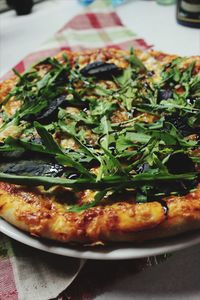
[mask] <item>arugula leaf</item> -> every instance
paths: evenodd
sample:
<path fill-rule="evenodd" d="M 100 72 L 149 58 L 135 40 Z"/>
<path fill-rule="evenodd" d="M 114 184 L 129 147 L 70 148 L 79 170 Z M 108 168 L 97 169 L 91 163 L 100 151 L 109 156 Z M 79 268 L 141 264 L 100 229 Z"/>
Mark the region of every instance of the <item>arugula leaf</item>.
<path fill-rule="evenodd" d="M 93 177 L 93 175 L 81 164 L 72 159 L 69 155 L 63 153 L 61 149 L 54 140 L 51 134 L 49 134 L 45 127 L 38 123 L 39 122 L 34 122 L 34 125 L 38 133 L 41 137 L 44 145 L 48 150 L 56 155 L 55 157 L 57 161 L 63 165 L 65 165 L 73 167 L 76 169 L 82 174 L 86 175 L 88 177 Z"/>
<path fill-rule="evenodd" d="M 105 115 L 109 115 L 111 113 L 115 110 L 117 106 L 115 102 L 111 101 L 108 100 L 110 99 L 106 99 L 102 98 L 103 99 L 99 99 L 92 101 L 91 100 L 90 106 L 90 110 L 91 116 L 96 117 L 100 116 L 101 117 Z M 94 119 L 93 122 L 94 124 Z"/>
<path fill-rule="evenodd" d="M 128 68 L 124 69 L 122 75 L 121 75 L 114 79 L 116 83 L 122 87 L 124 87 L 130 82 L 132 74 L 132 68 L 130 67 L 126 67 Z"/>
<path fill-rule="evenodd" d="M 132 68 L 135 68 L 139 70 L 140 71 L 146 71 L 146 68 L 142 62 L 134 53 L 134 49 L 132 47 L 130 50 L 130 56 L 129 61 Z"/>
<path fill-rule="evenodd" d="M 100 139 L 100 143 L 102 147 L 103 147 L 107 150 L 108 150 L 109 142 L 109 132 L 111 129 L 110 123 L 107 119 L 105 115 L 104 117 L 101 118 L 101 124 L 100 122 L 101 130 L 101 131 L 103 135 Z"/>
<path fill-rule="evenodd" d="M 128 148 L 129 147 L 136 147 L 138 143 L 143 144 L 144 144 L 148 143 L 151 137 L 152 136 L 143 133 L 135 132 L 127 132 L 126 134 L 122 135 L 120 135 L 116 142 L 116 147 L 119 152 L 120 152 Z"/>
<path fill-rule="evenodd" d="M 84 153 L 90 157 L 94 159 L 98 160 L 98 158 L 95 154 L 94 151 L 91 150 L 80 141 L 76 135 L 69 131 L 68 130 L 68 126 L 64 123 L 60 121 L 58 124 L 62 131 L 66 133 L 75 140 L 78 145 L 79 145 L 81 150 L 83 150 Z"/>
<path fill-rule="evenodd" d="M 51 134 L 46 130 L 44 126 L 37 122 L 34 122 L 34 126 L 36 129 L 42 140 L 44 146 L 53 153 L 58 154 L 62 154 L 62 152 L 60 148 L 54 140 Z"/>
<path fill-rule="evenodd" d="M 24 150 L 23 147 L 18 146 L 20 145 L 10 145 L 6 143 L 6 139 L 5 141 L 5 144 L 2 146 L 0 146 L 0 152 L 7 152 L 20 151 Z"/>
<path fill-rule="evenodd" d="M 67 187 L 83 190 L 84 189 L 100 190 L 110 188 L 118 188 L 119 186 L 125 188 L 135 188 L 140 185 L 144 183 L 148 183 L 155 182 L 157 183 L 165 181 L 170 181 L 185 180 L 192 181 L 198 178 L 200 173 L 196 172 L 197 173 L 172 174 L 162 173 L 148 174 L 144 174 L 146 173 L 136 175 L 129 179 L 125 179 L 121 176 L 108 176 L 99 181 L 96 181 L 95 178 L 82 178 L 75 180 L 70 179 L 53 177 L 37 176 L 29 176 L 15 175 L 7 174 L 0 172 L 0 180 L 11 183 L 23 185 L 33 185 L 37 186 L 41 185 L 45 186 L 49 188 L 53 186 L 60 185 Z"/>
<path fill-rule="evenodd" d="M 104 191 L 97 192 L 95 196 L 94 197 L 94 201 L 92 201 L 88 203 L 80 205 L 74 205 L 70 207 L 67 211 L 70 212 L 81 212 L 85 210 L 93 207 L 99 204 L 99 203 L 106 195 L 108 191 L 109 190 L 102 190 Z"/>

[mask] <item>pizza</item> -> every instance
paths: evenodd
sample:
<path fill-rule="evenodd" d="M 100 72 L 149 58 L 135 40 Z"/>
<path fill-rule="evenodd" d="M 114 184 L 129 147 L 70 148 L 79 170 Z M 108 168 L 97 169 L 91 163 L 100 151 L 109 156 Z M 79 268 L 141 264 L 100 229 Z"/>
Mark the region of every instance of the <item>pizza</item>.
<path fill-rule="evenodd" d="M 120 241 L 138 242 L 173 236 L 200 228 L 200 57 L 180 57 L 151 50 L 143 52 L 138 50 L 97 49 L 78 52 L 63 51 L 54 57 L 49 57 L 37 63 L 21 75 L 14 69 L 14 76 L 0 84 L 0 216 L 8 222 L 32 235 L 69 243 L 76 243 L 84 245 L 94 245 Z"/>

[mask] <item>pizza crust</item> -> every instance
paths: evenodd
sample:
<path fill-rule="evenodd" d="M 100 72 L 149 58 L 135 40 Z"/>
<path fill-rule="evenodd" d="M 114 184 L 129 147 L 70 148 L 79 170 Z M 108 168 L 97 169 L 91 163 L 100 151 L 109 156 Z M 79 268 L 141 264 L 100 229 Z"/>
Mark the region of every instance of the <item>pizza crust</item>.
<path fill-rule="evenodd" d="M 200 186 L 193 192 L 185 196 L 177 197 L 171 197 L 165 200 L 168 207 L 168 213 L 166 214 L 162 206 L 159 202 L 138 203 L 128 202 L 119 199 L 118 203 L 113 203 L 106 205 L 100 205 L 79 213 L 75 212 L 67 212 L 63 205 L 56 200 L 53 194 L 45 195 L 37 188 L 31 190 L 26 187 L 21 187 L 6 183 L 0 183 L 0 216 L 15 226 L 36 236 L 43 237 L 63 242 L 72 242 L 90 244 L 101 242 L 114 241 L 141 241 L 173 236 L 191 230 L 200 228 Z"/>

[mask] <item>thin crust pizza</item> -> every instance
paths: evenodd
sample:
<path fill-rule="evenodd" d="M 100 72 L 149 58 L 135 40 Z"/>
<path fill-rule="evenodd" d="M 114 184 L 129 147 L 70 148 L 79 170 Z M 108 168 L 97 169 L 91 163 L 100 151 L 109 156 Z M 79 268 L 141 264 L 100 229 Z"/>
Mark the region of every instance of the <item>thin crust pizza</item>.
<path fill-rule="evenodd" d="M 200 57 L 180 57 L 151 50 L 144 52 L 136 50 L 125 51 L 113 49 L 102 49 L 77 52 L 63 51 L 56 56 L 47 58 L 39 62 L 21 75 L 14 69 L 14 76 L 0 84 L 0 216 L 17 227 L 39 237 L 43 237 L 63 242 L 85 244 L 96 244 L 111 241 L 142 241 L 172 236 L 200 228 Z"/>

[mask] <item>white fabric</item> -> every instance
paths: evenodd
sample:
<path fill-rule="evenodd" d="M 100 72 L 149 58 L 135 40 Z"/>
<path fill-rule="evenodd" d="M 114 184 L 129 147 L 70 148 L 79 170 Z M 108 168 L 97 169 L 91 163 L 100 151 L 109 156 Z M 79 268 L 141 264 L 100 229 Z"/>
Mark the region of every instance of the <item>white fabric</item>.
<path fill-rule="evenodd" d="M 77 275 L 84 264 L 84 260 L 75 259 L 67 257 L 60 256 L 48 253 L 29 247 L 19 243 L 12 241 L 12 249 L 14 249 L 14 254 L 11 258 L 13 270 L 15 277 L 15 281 L 19 297 L 19 300 L 45 300 L 56 297 L 64 290 L 68 287 Z M 8 241 L 10 244 L 11 240 Z"/>

